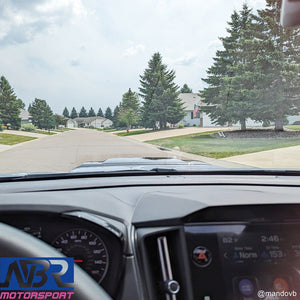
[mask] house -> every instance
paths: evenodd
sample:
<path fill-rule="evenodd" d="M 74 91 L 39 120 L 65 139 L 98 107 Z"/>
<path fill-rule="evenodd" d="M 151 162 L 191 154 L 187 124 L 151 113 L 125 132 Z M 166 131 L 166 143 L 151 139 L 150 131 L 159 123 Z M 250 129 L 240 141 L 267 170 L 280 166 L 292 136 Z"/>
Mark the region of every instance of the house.
<path fill-rule="evenodd" d="M 31 116 L 29 112 L 23 109 L 21 109 L 19 117 L 21 118 L 21 125 L 31 123 Z"/>
<path fill-rule="evenodd" d="M 113 123 L 111 120 L 101 117 L 99 117 L 95 116 L 97 117 L 92 117 L 80 118 L 80 117 L 72 119 L 68 119 L 66 124 L 67 128 L 90 127 L 101 128 L 105 127 L 109 127 L 113 125 Z"/>
<path fill-rule="evenodd" d="M 183 103 L 185 108 L 184 111 L 186 114 L 184 118 L 179 122 L 179 124 L 183 124 L 185 126 L 195 126 L 206 127 L 215 126 L 212 122 L 209 116 L 201 110 L 201 107 L 207 105 L 203 103 L 200 96 L 196 93 L 180 93 L 179 96 Z"/>
<path fill-rule="evenodd" d="M 218 126 L 213 123 L 209 115 L 203 112 L 202 108 L 207 105 L 202 100 L 200 96 L 196 93 L 180 93 L 179 96 L 183 103 L 185 108 L 184 111 L 186 113 L 185 117 L 177 124 L 182 124 L 185 126 L 190 126 L 209 127 L 213 127 Z M 246 124 L 251 127 L 256 126 L 262 126 L 262 123 L 249 119 L 248 118 Z M 235 126 L 239 126 L 239 122 L 238 124 L 232 124 Z"/>
<path fill-rule="evenodd" d="M 68 119 L 66 123 L 66 127 L 69 128 L 77 128 L 78 126 L 77 122 L 73 119 Z"/>

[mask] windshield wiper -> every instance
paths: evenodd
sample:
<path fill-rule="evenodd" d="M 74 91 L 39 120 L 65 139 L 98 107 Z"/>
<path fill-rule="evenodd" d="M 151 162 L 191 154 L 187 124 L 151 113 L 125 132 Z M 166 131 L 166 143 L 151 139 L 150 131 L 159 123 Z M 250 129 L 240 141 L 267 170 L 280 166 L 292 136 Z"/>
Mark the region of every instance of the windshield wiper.
<path fill-rule="evenodd" d="M 177 170 L 174 168 L 154 168 L 149 170 L 134 169 L 126 170 L 107 171 L 87 172 L 65 173 L 30 173 L 10 174 L 6 174 L 0 175 L 0 182 L 26 181 L 43 180 L 68 179 L 77 178 L 109 177 L 128 176 L 138 176 L 161 175 L 221 175 L 254 176 L 300 176 L 300 170 L 286 170 L 268 169 L 270 170 L 262 169 L 232 169 L 234 170 L 223 169 L 215 170 L 217 169 L 207 170 Z"/>

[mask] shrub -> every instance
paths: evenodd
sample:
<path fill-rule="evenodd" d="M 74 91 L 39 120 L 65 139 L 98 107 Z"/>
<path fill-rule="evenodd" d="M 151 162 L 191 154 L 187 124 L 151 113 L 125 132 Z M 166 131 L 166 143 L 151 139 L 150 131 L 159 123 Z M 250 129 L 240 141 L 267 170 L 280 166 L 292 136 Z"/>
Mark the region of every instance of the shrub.
<path fill-rule="evenodd" d="M 3 126 L 0 122 L 0 131 L 3 131 Z"/>
<path fill-rule="evenodd" d="M 179 124 L 178 123 L 177 128 L 184 128 L 184 124 Z"/>
<path fill-rule="evenodd" d="M 36 132 L 37 128 L 37 127 L 30 123 L 26 124 L 22 124 L 21 126 L 21 130 L 23 131 L 30 132 Z"/>

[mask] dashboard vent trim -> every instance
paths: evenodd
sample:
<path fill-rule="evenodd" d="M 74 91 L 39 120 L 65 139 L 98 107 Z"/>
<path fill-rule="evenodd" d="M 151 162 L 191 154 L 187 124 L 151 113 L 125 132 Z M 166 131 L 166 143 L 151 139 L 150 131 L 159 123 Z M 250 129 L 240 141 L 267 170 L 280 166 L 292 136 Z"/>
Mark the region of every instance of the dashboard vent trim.
<path fill-rule="evenodd" d="M 166 236 L 162 236 L 157 238 L 158 249 L 161 268 L 166 300 L 175 300 L 177 299 L 176 295 L 179 291 L 180 287 L 177 281 L 174 280 L 173 277 L 169 252 L 167 238 Z"/>

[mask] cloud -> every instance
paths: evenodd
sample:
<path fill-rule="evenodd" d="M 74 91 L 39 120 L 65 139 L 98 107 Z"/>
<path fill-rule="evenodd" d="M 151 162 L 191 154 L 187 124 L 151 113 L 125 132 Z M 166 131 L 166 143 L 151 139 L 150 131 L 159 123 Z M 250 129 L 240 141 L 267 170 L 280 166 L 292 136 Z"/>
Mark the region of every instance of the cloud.
<path fill-rule="evenodd" d="M 129 56 L 133 56 L 145 51 L 145 46 L 141 44 L 135 44 L 137 45 L 132 45 L 126 49 L 125 48 L 124 55 L 124 56 L 128 57 Z"/>
<path fill-rule="evenodd" d="M 70 63 L 71 66 L 76 67 L 80 65 L 80 63 L 79 59 L 72 59 Z"/>
<path fill-rule="evenodd" d="M 174 59 L 166 59 L 166 60 L 169 64 L 174 65 L 188 66 L 193 65 L 196 61 L 198 57 L 198 55 L 190 53 L 186 53 L 188 54 L 184 54 L 184 55 Z"/>
<path fill-rule="evenodd" d="M 215 39 L 217 40 L 213 40 L 209 42 L 207 46 L 208 46 L 208 49 L 216 50 L 221 48 L 222 47 L 222 43 L 220 39 Z"/>
<path fill-rule="evenodd" d="M 41 0 L 38 1 L 30 0 L 23 1 L 15 0 L 3 1 L 0 5 L 0 45 L 4 46 L 6 45 L 27 43 L 35 38 L 40 33 L 53 31 L 53 29 L 62 26 L 64 23 L 72 21 L 75 17 L 84 17 L 87 13 L 80 0 L 49 0 L 51 1 Z"/>

